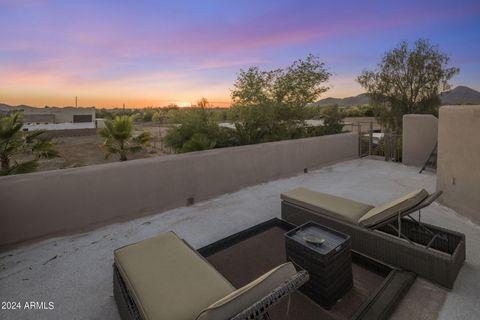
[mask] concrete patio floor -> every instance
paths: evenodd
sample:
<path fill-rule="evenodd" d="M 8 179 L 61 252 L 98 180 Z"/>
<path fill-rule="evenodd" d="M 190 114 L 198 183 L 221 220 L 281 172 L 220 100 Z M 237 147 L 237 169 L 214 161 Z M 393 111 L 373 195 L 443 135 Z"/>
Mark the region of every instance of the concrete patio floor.
<path fill-rule="evenodd" d="M 422 186 L 432 192 L 435 187 L 435 175 L 430 173 L 418 174 L 418 169 L 399 164 L 367 159 L 359 159 L 336 164 L 308 173 L 247 188 L 187 207 L 178 208 L 167 212 L 122 223 L 113 224 L 87 233 L 47 240 L 0 254 L 0 301 L 13 301 L 23 304 L 28 301 L 54 302 L 54 310 L 0 310 L 0 319 L 120 319 L 112 294 L 112 276 L 113 250 L 124 245 L 142 240 L 167 230 L 174 230 L 194 247 L 198 248 L 271 218 L 280 216 L 280 193 L 299 186 L 330 193 L 377 205 L 390 200 Z M 393 319 L 480 319 L 480 227 L 467 220 L 448 208 L 435 203 L 423 211 L 422 220 L 465 233 L 467 238 L 467 259 L 452 290 L 448 291 L 421 279 L 417 280 L 394 314 Z"/>

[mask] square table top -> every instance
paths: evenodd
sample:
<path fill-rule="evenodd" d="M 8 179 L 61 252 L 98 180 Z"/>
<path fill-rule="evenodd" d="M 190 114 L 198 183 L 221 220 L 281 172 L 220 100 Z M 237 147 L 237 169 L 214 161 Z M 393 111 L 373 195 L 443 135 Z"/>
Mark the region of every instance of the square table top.
<path fill-rule="evenodd" d="M 350 236 L 332 229 L 313 222 L 308 222 L 288 232 L 285 236 L 290 239 L 297 242 L 318 254 L 323 255 L 327 255 L 334 251 L 338 251 L 342 249 L 345 242 L 349 241 Z M 311 236 L 320 238 L 326 240 L 321 244 L 315 244 L 308 242 L 303 238 L 306 236 Z"/>

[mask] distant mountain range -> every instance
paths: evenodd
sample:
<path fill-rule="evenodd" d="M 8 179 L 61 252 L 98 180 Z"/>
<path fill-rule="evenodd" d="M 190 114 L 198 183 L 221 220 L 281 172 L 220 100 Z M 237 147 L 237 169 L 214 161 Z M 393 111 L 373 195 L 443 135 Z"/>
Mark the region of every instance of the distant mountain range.
<path fill-rule="evenodd" d="M 68 108 L 73 108 L 73 106 L 57 107 L 48 107 L 42 108 L 34 107 L 26 105 L 20 105 L 14 106 L 2 103 L 0 103 L 0 111 L 10 111 L 15 110 L 34 111 L 40 109 L 50 108 L 51 109 Z M 82 107 L 80 108 L 84 108 L 86 107 Z"/>
<path fill-rule="evenodd" d="M 480 105 L 480 92 L 465 86 L 458 86 L 450 91 L 443 92 L 440 96 L 442 103 L 442 105 L 446 105 L 450 104 L 454 105 L 461 104 L 476 104 Z M 330 97 L 328 98 L 322 99 L 310 105 L 319 106 L 326 106 L 336 104 L 340 107 L 347 107 L 368 104 L 369 100 L 368 96 L 365 92 L 356 96 L 349 97 L 345 98 L 334 98 Z"/>
<path fill-rule="evenodd" d="M 24 105 L 13 106 L 6 104 L 0 103 L 0 111 L 9 111 L 13 109 L 20 109 L 27 110 L 35 108 L 33 107 L 32 107 Z"/>

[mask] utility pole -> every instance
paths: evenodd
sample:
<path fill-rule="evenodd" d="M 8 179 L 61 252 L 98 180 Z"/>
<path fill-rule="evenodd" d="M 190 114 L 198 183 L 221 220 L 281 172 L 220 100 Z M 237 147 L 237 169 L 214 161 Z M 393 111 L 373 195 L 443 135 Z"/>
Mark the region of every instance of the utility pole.
<path fill-rule="evenodd" d="M 78 106 L 78 98 L 76 95 L 75 100 L 75 108 L 79 107 Z"/>

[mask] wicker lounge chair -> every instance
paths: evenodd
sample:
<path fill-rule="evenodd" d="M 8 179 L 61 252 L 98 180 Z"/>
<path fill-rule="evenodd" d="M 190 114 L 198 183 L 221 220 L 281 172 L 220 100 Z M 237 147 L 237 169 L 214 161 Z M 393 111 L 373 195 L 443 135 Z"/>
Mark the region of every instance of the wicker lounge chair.
<path fill-rule="evenodd" d="M 309 279 L 306 271 L 297 272 L 291 263 L 282 264 L 241 288 L 236 289 L 199 254 L 173 232 L 167 232 L 141 242 L 117 249 L 114 254 L 114 295 L 122 319 L 165 320 L 186 320 L 265 319 L 269 308 L 298 288 Z"/>
<path fill-rule="evenodd" d="M 282 203 L 282 218 L 287 221 L 296 225 L 300 225 L 309 221 L 314 221 L 350 235 L 352 242 L 352 249 L 397 267 L 414 272 L 423 277 L 451 289 L 465 258 L 465 235 L 457 232 L 426 224 L 421 222 L 421 209 L 429 205 L 439 197 L 442 192 L 436 192 L 430 195 L 423 189 L 415 191 L 396 200 L 378 207 L 344 198 L 310 190 L 305 188 L 297 188 L 281 195 Z M 412 217 L 412 213 L 419 211 L 418 221 Z"/>

